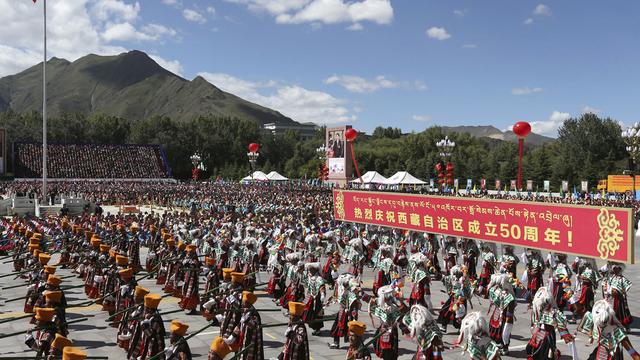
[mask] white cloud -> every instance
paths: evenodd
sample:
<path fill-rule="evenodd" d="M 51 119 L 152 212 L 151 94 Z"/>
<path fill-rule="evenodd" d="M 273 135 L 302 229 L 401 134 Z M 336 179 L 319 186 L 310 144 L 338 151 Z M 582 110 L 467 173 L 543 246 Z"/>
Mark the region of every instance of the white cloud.
<path fill-rule="evenodd" d="M 583 107 L 581 111 L 583 115 L 584 114 L 591 113 L 596 115 L 600 113 L 601 111 L 601 110 L 587 105 Z"/>
<path fill-rule="evenodd" d="M 413 115 L 412 118 L 414 121 L 423 122 L 428 122 L 432 120 L 432 117 L 429 115 Z"/>
<path fill-rule="evenodd" d="M 419 90 L 426 90 L 427 88 L 424 82 L 417 80 L 413 82 L 399 82 L 388 79 L 384 76 L 380 75 L 371 80 L 366 79 L 358 76 L 348 75 L 333 75 L 323 81 L 327 84 L 337 84 L 354 93 L 370 93 L 382 89 L 399 88 Z"/>
<path fill-rule="evenodd" d="M 548 120 L 540 121 L 535 121 L 531 122 L 532 132 L 543 135 L 547 136 L 556 137 L 559 127 L 563 125 L 564 121 L 570 118 L 571 116 L 569 113 L 557 111 L 553 111 Z"/>
<path fill-rule="evenodd" d="M 112 0 L 93 1 L 89 0 L 48 1 L 48 55 L 62 58 L 73 61 L 90 53 L 101 55 L 113 55 L 126 52 L 127 48 L 113 43 L 120 41 L 156 41 L 164 37 L 175 36 L 175 30 L 156 24 L 148 24 L 137 28 L 136 22 L 140 20 L 141 7 L 139 2 Z M 10 75 L 36 64 L 42 61 L 42 16 L 36 16 L 42 12 L 42 1 L 35 4 L 29 1 L 0 0 L 0 76 Z"/>
<path fill-rule="evenodd" d="M 347 27 L 348 30 L 355 31 L 360 31 L 364 29 L 362 25 L 359 23 L 354 23 Z"/>
<path fill-rule="evenodd" d="M 379 24 L 388 24 L 393 21 L 394 13 L 390 0 L 361 0 L 357 1 L 335 0 L 225 0 L 228 2 L 246 5 L 252 12 L 265 12 L 273 16 L 277 23 L 284 24 L 315 23 L 332 24 L 349 22 L 354 23 L 369 21 Z"/>
<path fill-rule="evenodd" d="M 213 15 L 217 12 L 216 11 L 215 7 L 211 6 L 208 6 L 206 10 L 209 14 Z"/>
<path fill-rule="evenodd" d="M 551 15 L 551 11 L 549 7 L 547 5 L 543 4 L 538 4 L 535 8 L 533 12 L 534 15 L 545 16 L 549 16 Z"/>
<path fill-rule="evenodd" d="M 178 7 L 182 6 L 182 3 L 180 1 L 176 0 L 162 0 L 162 4 L 163 3 L 166 5 L 177 7 Z"/>
<path fill-rule="evenodd" d="M 167 60 L 159 56 L 153 54 L 149 54 L 150 57 L 155 61 L 162 67 L 171 72 L 177 75 L 182 76 L 184 69 L 180 62 L 177 60 Z"/>
<path fill-rule="evenodd" d="M 464 44 L 463 43 L 462 48 L 469 49 L 474 49 L 478 47 L 478 45 L 476 44 Z"/>
<path fill-rule="evenodd" d="M 457 9 L 453 11 L 454 15 L 455 15 L 459 17 L 464 17 L 468 13 L 468 9 Z"/>
<path fill-rule="evenodd" d="M 451 36 L 446 30 L 445 28 L 441 27 L 432 27 L 427 30 L 426 31 L 427 37 L 442 41 L 443 40 L 449 39 Z"/>
<path fill-rule="evenodd" d="M 543 88 L 537 87 L 532 88 L 528 87 L 521 87 L 517 88 L 513 88 L 510 92 L 514 95 L 528 95 L 536 93 L 540 93 L 543 92 Z"/>
<path fill-rule="evenodd" d="M 524 22 L 524 24 L 529 25 L 533 24 L 534 20 L 531 18 L 527 18 Z"/>
<path fill-rule="evenodd" d="M 211 83 L 225 91 L 232 93 L 247 100 L 278 111 L 300 122 L 313 122 L 317 124 L 329 124 L 355 121 L 356 117 L 345 106 L 347 101 L 336 98 L 329 94 L 324 92 L 308 90 L 297 85 L 281 84 L 274 81 L 263 83 L 249 81 L 237 78 L 228 74 L 220 73 L 203 73 L 198 74 Z"/>
<path fill-rule="evenodd" d="M 193 22 L 195 22 L 201 24 L 205 23 L 206 21 L 205 17 L 197 11 L 192 9 L 184 9 L 183 12 L 183 17 L 187 20 Z"/>

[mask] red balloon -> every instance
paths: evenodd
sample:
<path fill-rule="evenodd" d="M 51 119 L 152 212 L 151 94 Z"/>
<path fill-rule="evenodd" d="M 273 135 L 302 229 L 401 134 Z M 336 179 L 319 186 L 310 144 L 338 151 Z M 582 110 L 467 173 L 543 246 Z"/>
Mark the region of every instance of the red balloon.
<path fill-rule="evenodd" d="M 513 127 L 513 132 L 520 138 L 524 138 L 528 136 L 531 132 L 531 125 L 527 122 L 521 121 L 516 123 Z"/>
<path fill-rule="evenodd" d="M 350 142 L 352 142 L 356 140 L 358 134 L 356 130 L 354 128 L 350 128 L 345 131 L 345 139 Z"/>
<path fill-rule="evenodd" d="M 256 143 L 250 143 L 248 147 L 249 151 L 254 153 L 258 152 L 259 148 L 259 145 Z"/>

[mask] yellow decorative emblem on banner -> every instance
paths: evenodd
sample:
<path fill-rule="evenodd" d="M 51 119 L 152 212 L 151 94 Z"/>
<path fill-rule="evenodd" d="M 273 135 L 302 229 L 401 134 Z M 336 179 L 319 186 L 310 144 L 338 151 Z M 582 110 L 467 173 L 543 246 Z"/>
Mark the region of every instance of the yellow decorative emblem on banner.
<path fill-rule="evenodd" d="M 345 217 L 344 199 L 344 195 L 342 191 L 338 191 L 337 196 L 336 194 L 335 207 L 336 217 L 342 221 Z"/>
<path fill-rule="evenodd" d="M 620 222 L 616 218 L 614 214 L 609 214 L 609 210 L 602 208 L 597 218 L 599 229 L 599 241 L 597 247 L 601 259 L 605 260 L 612 256 L 614 256 L 616 252 L 620 247 L 620 242 L 624 241 L 622 236 L 623 232 L 620 228 L 619 230 Z"/>

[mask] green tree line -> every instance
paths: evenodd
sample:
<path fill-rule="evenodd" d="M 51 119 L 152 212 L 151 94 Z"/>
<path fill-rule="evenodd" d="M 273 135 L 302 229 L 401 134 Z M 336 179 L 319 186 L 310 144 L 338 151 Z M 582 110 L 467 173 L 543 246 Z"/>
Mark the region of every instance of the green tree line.
<path fill-rule="evenodd" d="M 246 146 L 253 141 L 261 144 L 257 168 L 265 172 L 275 170 L 290 178 L 316 178 L 320 164 L 316 150 L 324 141 L 324 128 L 319 129 L 314 139 L 303 141 L 294 131 L 275 136 L 262 130 L 256 122 L 237 118 L 202 116 L 191 119 L 173 119 L 166 117 L 151 117 L 137 122 L 112 116 L 69 114 L 49 120 L 48 138 L 51 143 L 136 144 L 159 144 L 163 146 L 175 176 L 179 178 L 189 178 L 191 169 L 190 155 L 196 152 L 202 154 L 207 168 L 206 176 L 239 179 L 250 173 Z M 441 159 L 435 143 L 446 135 L 456 142 L 451 161 L 455 167 L 454 174 L 464 185 L 468 177 L 476 183 L 485 178 L 489 188 L 493 189 L 494 179 L 500 179 L 504 185 L 517 176 L 518 147 L 516 143 L 476 137 L 467 134 L 445 133 L 441 127 L 431 127 L 423 131 L 404 134 L 398 128 L 378 127 L 369 135 L 361 134 L 356 141 L 356 151 L 361 172 L 375 170 L 386 176 L 405 170 L 426 181 L 437 176 L 434 166 Z M 526 145 L 523 162 L 523 180 L 534 180 L 534 188 L 542 189 L 543 180 L 550 180 L 552 189 L 557 190 L 562 180 L 568 180 L 570 184 L 579 186 L 580 180 L 588 180 L 592 187 L 609 174 L 619 174 L 629 166 L 619 123 L 609 118 L 601 118 L 593 114 L 585 114 L 580 117 L 567 120 L 559 129 L 557 141 L 536 146 Z M 36 112 L 21 114 L 6 112 L 0 114 L 0 126 L 6 129 L 8 143 L 23 141 L 42 141 L 42 116 Z M 12 169 L 12 148 L 8 145 L 8 169 Z"/>

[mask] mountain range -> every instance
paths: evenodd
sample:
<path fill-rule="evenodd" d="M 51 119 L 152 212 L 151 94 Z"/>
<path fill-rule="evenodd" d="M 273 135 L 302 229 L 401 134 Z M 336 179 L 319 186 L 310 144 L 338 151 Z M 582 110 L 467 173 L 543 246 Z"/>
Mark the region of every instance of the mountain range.
<path fill-rule="evenodd" d="M 100 114 L 117 116 L 129 119 L 140 119 L 155 116 L 166 116 L 178 119 L 210 114 L 218 116 L 236 117 L 253 120 L 261 123 L 296 124 L 293 120 L 278 112 L 250 102 L 223 91 L 199 76 L 189 81 L 163 68 L 146 54 L 140 51 L 132 51 L 114 56 L 87 55 L 73 62 L 57 58 L 50 59 L 47 63 L 47 84 L 48 112 L 51 117 L 66 113 Z M 42 110 L 42 62 L 17 74 L 0 78 L 0 112 L 10 110 L 18 113 Z"/>
<path fill-rule="evenodd" d="M 111 115 L 133 120 L 156 116 L 167 116 L 178 120 L 203 115 L 211 115 L 242 118 L 256 121 L 261 124 L 272 123 L 283 125 L 293 125 L 299 123 L 276 111 L 245 100 L 235 95 L 223 91 L 199 76 L 189 81 L 163 68 L 144 52 L 134 50 L 114 56 L 102 56 L 91 54 L 72 62 L 54 57 L 47 62 L 47 80 L 48 114 L 53 117 L 66 113 L 98 114 Z M 0 112 L 11 110 L 18 113 L 40 111 L 42 107 L 42 63 L 16 74 L 0 78 Z M 510 131 L 502 131 L 492 126 L 462 126 L 452 127 L 442 126 L 445 132 L 467 133 L 473 136 L 505 141 L 517 141 L 516 135 Z M 526 140 L 527 144 L 536 145 L 555 140 L 548 137 L 532 133 Z"/>

